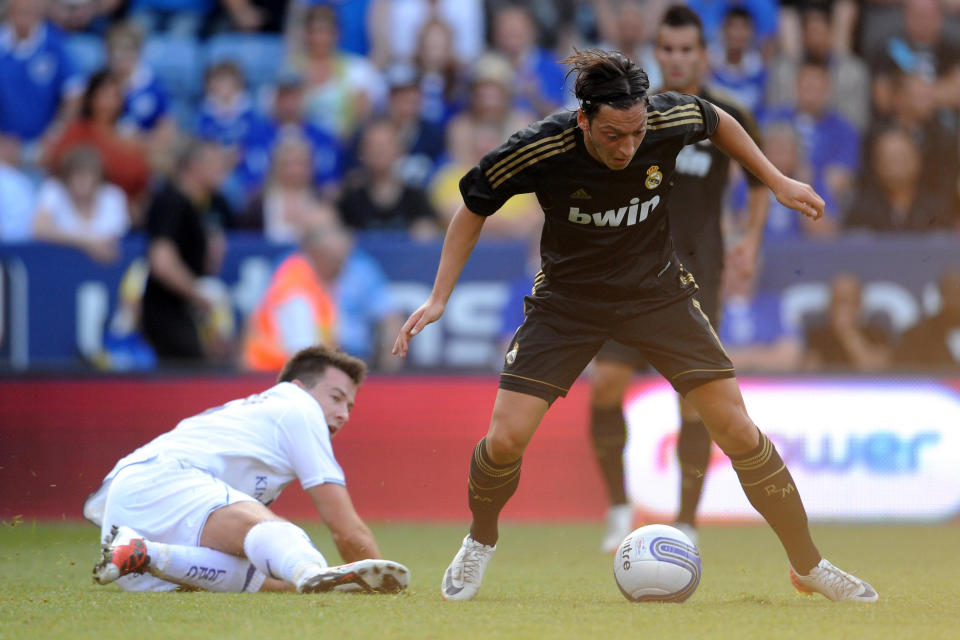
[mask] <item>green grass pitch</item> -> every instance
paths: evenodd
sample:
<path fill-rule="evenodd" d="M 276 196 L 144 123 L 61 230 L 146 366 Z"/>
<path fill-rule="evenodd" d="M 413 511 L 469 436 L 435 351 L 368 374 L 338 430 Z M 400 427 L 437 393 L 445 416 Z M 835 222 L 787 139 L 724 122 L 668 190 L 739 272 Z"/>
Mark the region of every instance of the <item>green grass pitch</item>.
<path fill-rule="evenodd" d="M 774 535 L 763 526 L 707 527 L 701 533 L 704 575 L 698 591 L 684 604 L 631 604 L 620 595 L 612 577 L 612 558 L 597 552 L 600 524 L 506 525 L 477 600 L 465 603 L 444 603 L 438 594 L 441 575 L 464 535 L 464 526 L 429 524 L 379 524 L 373 527 L 384 554 L 410 566 L 413 580 L 407 593 L 395 596 L 195 593 L 125 594 L 114 586 L 102 587 L 92 584 L 89 572 L 96 557 L 97 531 L 90 524 L 23 524 L 0 526 L 0 638 L 95 638 L 99 640 L 155 638 L 423 638 L 620 638 L 801 639 L 957 638 L 960 609 L 960 528 L 956 524 L 932 526 L 818 526 L 814 536 L 827 558 L 869 580 L 881 595 L 876 605 L 830 603 L 821 597 L 800 597 L 789 584 L 785 558 Z M 338 558 L 323 528 L 309 525 L 308 530 L 328 558 Z"/>

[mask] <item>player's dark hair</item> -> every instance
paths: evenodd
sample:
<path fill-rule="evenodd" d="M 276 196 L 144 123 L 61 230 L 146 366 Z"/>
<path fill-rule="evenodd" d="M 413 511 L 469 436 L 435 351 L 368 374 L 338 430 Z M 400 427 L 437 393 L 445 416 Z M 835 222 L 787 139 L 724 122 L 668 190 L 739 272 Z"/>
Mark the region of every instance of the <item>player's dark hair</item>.
<path fill-rule="evenodd" d="M 366 374 L 366 364 L 360 359 L 333 348 L 323 345 L 316 345 L 300 350 L 285 363 L 278 377 L 278 382 L 291 382 L 297 379 L 307 387 L 312 387 L 328 368 L 335 368 L 341 370 L 358 386 L 362 383 Z"/>
<path fill-rule="evenodd" d="M 595 49 L 579 50 L 575 49 L 575 53 L 559 62 L 571 66 L 567 74 L 576 73 L 574 91 L 584 113 L 590 121 L 599 110 L 601 105 L 606 104 L 616 109 L 627 110 L 646 99 L 650 81 L 642 68 L 620 52 Z"/>
<path fill-rule="evenodd" d="M 702 20 L 696 12 L 684 5 L 673 5 L 667 9 L 661 20 L 660 27 L 681 28 L 691 26 L 696 28 L 698 33 L 698 40 L 701 47 L 706 47 L 706 42 Z"/>

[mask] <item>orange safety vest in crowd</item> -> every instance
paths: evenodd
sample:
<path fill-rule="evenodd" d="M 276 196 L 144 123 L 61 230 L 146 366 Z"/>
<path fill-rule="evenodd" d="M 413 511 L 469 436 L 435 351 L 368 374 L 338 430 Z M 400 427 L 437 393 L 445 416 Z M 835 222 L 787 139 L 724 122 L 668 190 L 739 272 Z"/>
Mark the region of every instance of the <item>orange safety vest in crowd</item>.
<path fill-rule="evenodd" d="M 316 330 L 316 342 L 336 347 L 336 331 L 337 313 L 333 297 L 319 280 L 312 266 L 302 254 L 297 253 L 284 260 L 277 269 L 261 302 L 251 314 L 243 351 L 243 360 L 247 368 L 260 371 L 279 371 L 292 354 L 285 351 L 282 338 L 275 317 L 275 311 L 294 298 L 302 298 L 308 301 L 313 313 Z"/>

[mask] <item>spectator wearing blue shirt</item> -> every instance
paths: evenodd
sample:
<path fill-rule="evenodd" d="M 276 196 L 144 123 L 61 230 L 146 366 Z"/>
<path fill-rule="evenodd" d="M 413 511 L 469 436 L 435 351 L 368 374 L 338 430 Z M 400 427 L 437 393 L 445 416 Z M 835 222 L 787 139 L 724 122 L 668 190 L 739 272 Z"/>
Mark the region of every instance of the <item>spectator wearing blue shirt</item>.
<path fill-rule="evenodd" d="M 515 5 L 506 5 L 494 15 L 493 36 L 494 51 L 504 56 L 514 71 L 514 107 L 532 111 L 542 117 L 552 113 L 572 99 L 572 94 L 565 85 L 565 68 L 555 61 L 557 56 L 537 46 L 536 24 L 526 8 Z"/>
<path fill-rule="evenodd" d="M 438 124 L 427 121 L 421 114 L 422 100 L 419 78 L 414 68 L 404 63 L 390 66 L 385 75 L 389 90 L 386 119 L 395 125 L 403 153 L 396 169 L 405 183 L 424 189 L 435 173 L 437 165 L 445 154 L 445 129 Z M 361 135 L 354 137 L 348 168 L 354 168 L 358 163 L 357 156 Z"/>
<path fill-rule="evenodd" d="M 772 41 L 777 34 L 779 9 L 778 2 L 774 0 L 688 0 L 687 5 L 699 15 L 704 25 L 704 32 L 708 42 L 708 48 L 718 45 L 722 38 L 725 20 L 733 9 L 747 13 L 752 23 L 757 41 L 762 45 Z"/>
<path fill-rule="evenodd" d="M 370 52 L 370 46 L 368 30 L 369 14 L 372 0 L 292 0 L 297 5 L 293 8 L 298 12 L 294 14 L 297 18 L 301 18 L 304 9 L 311 6 L 322 5 L 330 6 L 335 12 L 340 36 L 340 46 L 343 51 L 359 56 L 367 56 Z"/>
<path fill-rule="evenodd" d="M 132 22 L 118 22 L 111 26 L 107 36 L 107 62 L 109 70 L 121 81 L 124 91 L 124 110 L 122 116 L 122 125 L 144 132 L 152 131 L 168 118 L 169 96 L 159 79 L 141 59 L 141 50 L 143 42 L 143 32 Z"/>
<path fill-rule="evenodd" d="M 236 171 L 245 192 L 248 196 L 263 188 L 277 144 L 284 137 L 298 137 L 309 145 L 312 159 L 312 181 L 321 192 L 331 193 L 338 187 L 342 174 L 343 153 L 339 143 L 330 133 L 305 120 L 303 107 L 304 87 L 301 76 L 291 72 L 282 72 L 275 87 L 270 113 L 265 117 L 255 120 L 242 141 L 240 161 Z"/>
<path fill-rule="evenodd" d="M 836 220 L 851 198 L 860 158 L 860 136 L 855 127 L 841 115 L 829 109 L 831 82 L 829 71 L 824 64 L 808 60 L 798 69 L 796 90 L 797 100 L 795 108 L 783 108 L 770 113 L 768 121 L 786 120 L 795 127 L 811 169 L 812 185 L 825 200 L 825 217 Z"/>
<path fill-rule="evenodd" d="M 135 134 L 143 138 L 148 146 L 151 168 L 157 173 L 167 173 L 172 167 L 173 149 L 178 131 L 176 123 L 169 109 L 169 95 L 159 78 L 141 58 L 143 35 L 139 27 L 133 22 L 119 22 L 112 25 L 107 35 L 107 66 L 112 75 L 119 81 L 123 95 L 123 109 L 117 129 L 130 134 Z"/>
<path fill-rule="evenodd" d="M 753 17 L 749 11 L 738 5 L 728 10 L 723 22 L 723 31 L 722 46 L 712 50 L 711 57 L 713 64 L 711 83 L 735 97 L 739 102 L 748 108 L 755 117 L 760 116 L 764 107 L 767 79 L 767 69 L 762 55 L 756 44 Z"/>
<path fill-rule="evenodd" d="M 725 270 L 724 283 L 723 322 L 720 327 L 720 339 L 731 359 L 739 371 L 788 372 L 799 368 L 802 347 L 799 327 L 784 317 L 779 296 L 774 292 L 756 292 L 754 275 L 759 268 L 748 275 L 730 270 Z"/>
<path fill-rule="evenodd" d="M 413 61 L 419 77 L 422 103 L 422 116 L 426 121 L 445 126 L 463 101 L 466 90 L 466 80 L 465 73 L 455 54 L 453 29 L 446 23 L 435 19 L 424 24 L 419 35 Z"/>
<path fill-rule="evenodd" d="M 829 237 L 836 234 L 839 227 L 837 220 L 824 218 L 815 221 L 805 217 L 797 216 L 795 211 L 779 203 L 773 195 L 769 194 L 770 202 L 762 242 L 762 246 L 772 246 L 779 242 L 799 240 L 806 238 Z M 810 168 L 796 130 L 791 122 L 781 120 L 772 123 L 764 128 L 762 135 L 764 153 L 774 166 L 784 174 L 794 179 L 807 183 L 811 183 Z M 730 194 L 730 207 L 737 212 L 735 223 L 740 229 L 744 228 L 749 217 L 747 209 L 747 182 L 741 178 L 735 184 Z"/>
<path fill-rule="evenodd" d="M 207 71 L 205 79 L 205 94 L 198 112 L 196 131 L 198 137 L 203 140 L 215 142 L 225 147 L 237 149 L 259 119 L 253 103 L 245 89 L 245 81 L 242 71 L 238 65 L 231 61 L 224 61 L 211 66 Z"/>
<path fill-rule="evenodd" d="M 75 110 L 84 82 L 75 72 L 64 47 L 62 34 L 57 28 L 44 20 L 46 0 L 9 0 L 4 21 L 0 27 L 0 132 L 12 136 L 27 146 L 21 148 L 22 157 L 34 161 L 38 142 L 50 132 L 54 123 Z"/>
<path fill-rule="evenodd" d="M 199 139 L 218 144 L 225 153 L 230 173 L 223 187 L 223 193 L 234 209 L 241 209 L 246 203 L 246 189 L 237 170 L 243 156 L 243 143 L 255 129 L 262 126 L 261 120 L 245 87 L 243 72 L 237 64 L 231 61 L 222 61 L 213 65 L 207 70 L 205 80 L 205 94 L 197 114 L 195 133 Z"/>

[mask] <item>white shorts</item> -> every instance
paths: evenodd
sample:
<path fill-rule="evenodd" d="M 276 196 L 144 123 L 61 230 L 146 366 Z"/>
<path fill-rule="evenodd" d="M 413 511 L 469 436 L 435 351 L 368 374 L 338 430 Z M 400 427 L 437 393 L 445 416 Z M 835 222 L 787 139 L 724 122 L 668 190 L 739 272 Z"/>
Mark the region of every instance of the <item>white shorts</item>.
<path fill-rule="evenodd" d="M 107 490 L 101 526 L 101 540 L 107 535 L 114 524 L 131 527 L 149 540 L 176 545 L 198 546 L 208 515 L 218 508 L 239 502 L 256 500 L 252 497 L 231 487 L 209 473 L 177 460 L 157 457 L 122 468 L 113 478 Z M 116 581 L 125 591 L 166 591 L 175 589 L 177 585 L 146 574 L 129 574 Z"/>

